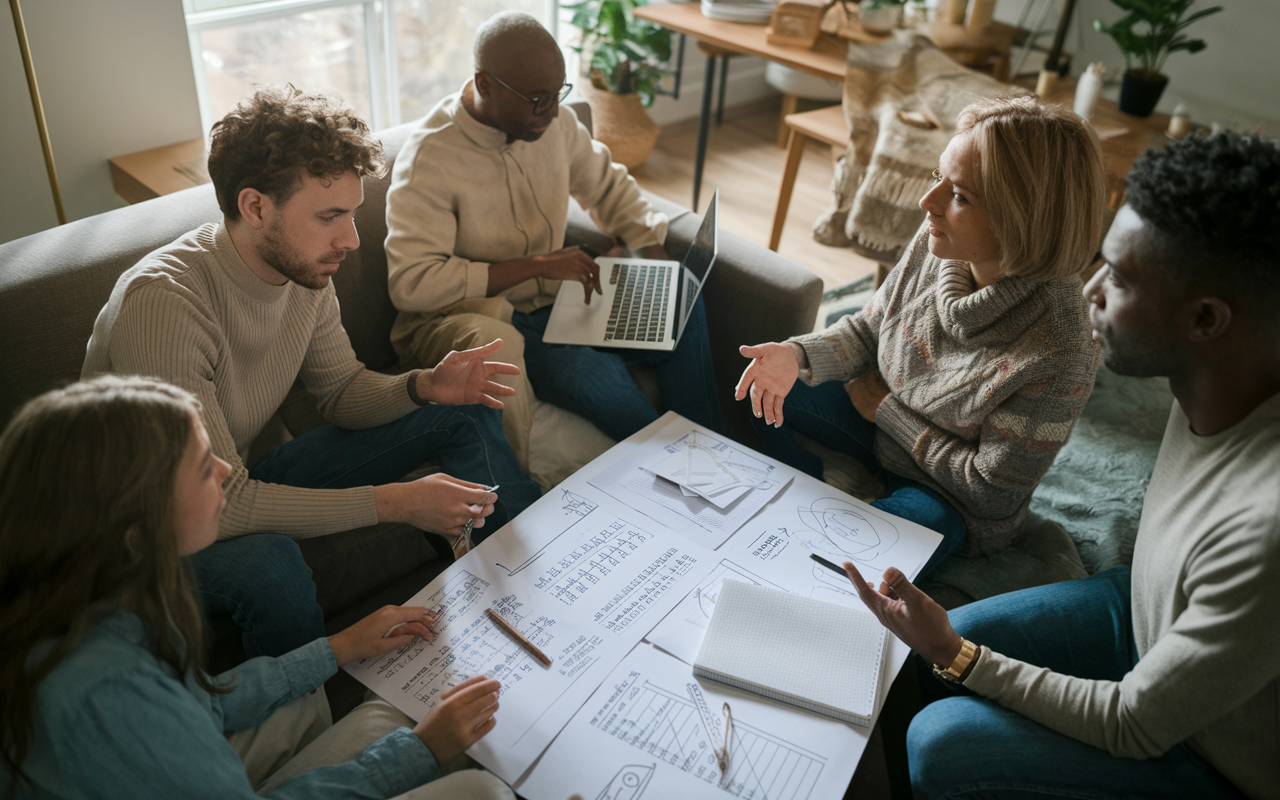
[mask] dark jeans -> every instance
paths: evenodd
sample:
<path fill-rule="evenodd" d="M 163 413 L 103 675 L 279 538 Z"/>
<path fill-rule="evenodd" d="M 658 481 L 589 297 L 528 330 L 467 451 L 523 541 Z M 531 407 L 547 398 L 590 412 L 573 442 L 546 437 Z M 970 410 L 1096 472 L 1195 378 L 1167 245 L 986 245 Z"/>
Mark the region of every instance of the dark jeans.
<path fill-rule="evenodd" d="M 614 440 L 623 440 L 659 417 L 657 410 L 627 371 L 629 363 L 654 366 L 665 406 L 695 422 L 724 434 L 728 430 L 716 392 L 703 299 L 699 297 L 678 345 L 672 352 L 547 344 L 542 341 L 551 310 L 549 306 L 532 313 L 515 312 L 511 322 L 525 338 L 525 363 L 532 388 L 538 398 L 583 416 Z"/>
<path fill-rule="evenodd" d="M 784 424 L 780 429 L 769 425 L 761 418 L 752 418 L 765 453 L 820 480 L 824 477 L 821 458 L 800 445 L 794 433 L 798 431 L 833 449 L 848 453 L 877 474 L 886 486 L 887 496 L 872 502 L 872 506 L 940 533 L 945 539 L 916 577 L 916 581 L 924 580 L 951 555 L 963 546 L 965 539 L 965 524 L 958 511 L 936 491 L 919 483 L 884 469 L 875 455 L 876 425 L 862 417 L 854 407 L 840 382 L 832 381 L 813 387 L 797 382 L 785 399 L 783 412 Z"/>
<path fill-rule="evenodd" d="M 1177 745 L 1159 758 L 1144 760 L 1121 758 L 1056 732 L 991 701 L 966 694 L 960 697 L 945 684 L 931 676 L 921 678 L 922 693 L 932 701 L 912 720 L 906 738 L 913 793 L 918 798 L 1112 798 L 1157 797 L 1240 798 L 1239 792 L 1184 744 Z M 960 608 L 950 613 L 952 625 L 961 635 L 1005 655 L 1056 672 L 1093 680 L 1120 681 L 1139 658 L 1132 634 L 1129 567 L 1119 567 L 1090 578 L 1042 586 L 989 598 Z"/>
<path fill-rule="evenodd" d="M 274 448 L 249 474 L 252 480 L 314 489 L 339 489 L 395 482 L 430 460 L 436 460 L 446 474 L 476 483 L 501 486 L 494 512 L 473 536 L 477 543 L 507 522 L 540 496 L 538 486 L 521 470 L 503 432 L 499 412 L 481 405 L 459 406 L 428 405 L 386 425 L 354 431 L 328 424 Z M 219 542 L 192 556 L 202 602 L 207 613 L 229 613 L 242 631 L 246 656 L 280 655 L 325 635 L 322 612 L 318 604 L 312 575 L 295 542 L 285 536 L 265 532 Z"/>

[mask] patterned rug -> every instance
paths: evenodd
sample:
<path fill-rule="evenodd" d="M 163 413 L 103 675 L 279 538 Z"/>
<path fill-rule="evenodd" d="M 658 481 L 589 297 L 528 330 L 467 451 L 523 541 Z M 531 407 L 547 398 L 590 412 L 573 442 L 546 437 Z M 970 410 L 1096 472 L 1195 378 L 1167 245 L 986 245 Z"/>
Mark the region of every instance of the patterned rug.
<path fill-rule="evenodd" d="M 874 274 L 867 275 L 841 287 L 824 292 L 816 320 L 815 331 L 828 327 L 844 315 L 854 313 L 862 308 L 874 293 Z"/>

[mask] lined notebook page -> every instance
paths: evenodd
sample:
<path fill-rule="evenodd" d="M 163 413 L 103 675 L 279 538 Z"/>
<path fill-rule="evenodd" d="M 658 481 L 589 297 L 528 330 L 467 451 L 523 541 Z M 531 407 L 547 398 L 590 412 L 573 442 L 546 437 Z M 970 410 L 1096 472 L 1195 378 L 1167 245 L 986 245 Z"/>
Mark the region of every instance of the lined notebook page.
<path fill-rule="evenodd" d="M 695 674 L 855 724 L 869 725 L 875 702 L 885 647 L 885 629 L 870 613 L 743 582 L 725 580 L 693 667 Z"/>

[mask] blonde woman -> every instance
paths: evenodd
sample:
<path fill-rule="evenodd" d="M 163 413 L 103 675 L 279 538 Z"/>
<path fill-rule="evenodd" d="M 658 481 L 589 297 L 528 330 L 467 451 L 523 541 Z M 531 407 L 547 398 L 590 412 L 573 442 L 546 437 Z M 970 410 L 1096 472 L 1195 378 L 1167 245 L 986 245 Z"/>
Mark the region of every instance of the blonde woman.
<path fill-rule="evenodd" d="M 5 797 L 216 798 L 294 797 L 325 798 L 406 796 L 420 800 L 438 797 L 511 798 L 510 790 L 492 775 L 469 769 L 428 785 L 445 763 L 493 729 L 499 683 L 479 676 L 462 683 L 417 726 L 382 701 L 367 702 L 330 729 L 325 693 L 314 691 L 346 661 L 379 655 L 432 633 L 433 614 L 424 608 L 387 606 L 337 635 L 316 640 L 279 658 L 253 658 L 226 675 L 208 676 L 201 668 L 201 618 L 183 559 L 215 540 L 229 464 L 213 455 L 192 394 L 150 379 L 107 376 L 46 394 L 25 405 L 0 437 L 0 744 Z"/>
<path fill-rule="evenodd" d="M 872 505 L 942 533 L 946 540 L 923 570 L 924 576 L 967 542 L 969 551 L 989 552 L 1006 546 L 1016 537 L 1033 491 L 1076 422 L 1091 391 L 1100 354 L 1091 337 L 1079 274 L 1091 261 L 1102 237 L 1105 173 L 1097 139 L 1089 127 L 1068 110 L 1027 97 L 985 99 L 966 107 L 935 174 L 936 184 L 919 202 L 928 220 L 867 307 L 821 332 L 740 349 L 751 361 L 737 387 L 736 400 L 749 396 L 765 451 L 821 479 L 821 460 L 796 442 L 795 430 L 849 453 L 880 473 L 888 493 Z"/>

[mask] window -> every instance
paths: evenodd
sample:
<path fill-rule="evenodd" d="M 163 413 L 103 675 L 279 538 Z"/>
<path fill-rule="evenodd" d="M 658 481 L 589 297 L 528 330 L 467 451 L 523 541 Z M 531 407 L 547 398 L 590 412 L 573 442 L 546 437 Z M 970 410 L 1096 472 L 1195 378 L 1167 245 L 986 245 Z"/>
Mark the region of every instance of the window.
<path fill-rule="evenodd" d="M 183 0 L 204 131 L 228 112 L 259 83 L 291 83 L 305 91 L 331 90 L 340 93 L 375 130 L 422 116 L 440 99 L 457 90 L 473 72 L 472 47 L 475 29 L 496 12 L 511 9 L 533 14 L 550 30 L 556 30 L 556 0 L 222 0 Z"/>

